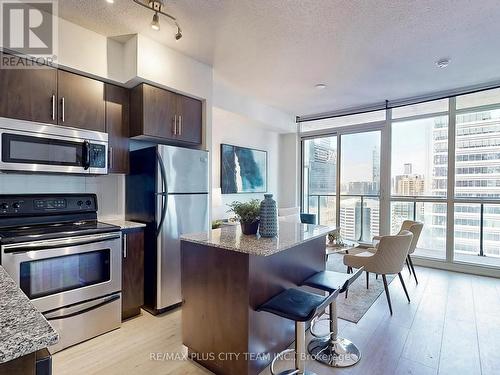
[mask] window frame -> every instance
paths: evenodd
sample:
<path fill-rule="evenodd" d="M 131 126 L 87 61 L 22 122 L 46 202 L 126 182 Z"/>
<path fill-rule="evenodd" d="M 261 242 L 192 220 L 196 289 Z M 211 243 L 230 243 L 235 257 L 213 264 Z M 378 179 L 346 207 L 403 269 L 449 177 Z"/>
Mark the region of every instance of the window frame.
<path fill-rule="evenodd" d="M 448 97 L 448 111 L 420 114 L 407 117 L 402 117 L 392 120 L 392 108 L 386 108 L 386 120 L 371 123 L 351 125 L 305 132 L 298 131 L 298 142 L 300 142 L 300 205 L 303 210 L 304 196 L 304 182 L 303 178 L 304 170 L 304 140 L 320 137 L 331 136 L 337 136 L 337 154 L 336 217 L 337 227 L 340 223 L 340 201 L 341 161 L 342 153 L 341 144 L 341 135 L 367 132 L 377 130 L 381 130 L 380 175 L 380 188 L 379 201 L 380 207 L 379 228 L 381 234 L 389 234 L 391 227 L 391 202 L 411 202 L 446 203 L 446 236 L 445 240 L 446 256 L 445 260 L 431 259 L 447 263 L 471 265 L 484 268 L 500 269 L 500 261 L 495 265 L 488 265 L 480 263 L 463 261 L 455 259 L 455 234 L 454 230 L 455 218 L 455 204 L 464 204 L 500 205 L 500 198 L 455 197 L 455 191 L 457 172 L 455 168 L 456 160 L 457 132 L 456 125 L 457 115 L 468 113 L 500 109 L 500 97 L 498 104 L 489 104 L 457 109 L 457 97 L 468 94 L 455 95 Z M 392 123 L 427 118 L 436 116 L 448 116 L 448 136 L 446 197 L 423 196 L 411 197 L 392 195 L 392 174 L 391 170 L 392 156 Z M 488 88 L 482 91 L 492 90 L 496 88 Z M 309 117 L 306 121 L 312 121 Z"/>

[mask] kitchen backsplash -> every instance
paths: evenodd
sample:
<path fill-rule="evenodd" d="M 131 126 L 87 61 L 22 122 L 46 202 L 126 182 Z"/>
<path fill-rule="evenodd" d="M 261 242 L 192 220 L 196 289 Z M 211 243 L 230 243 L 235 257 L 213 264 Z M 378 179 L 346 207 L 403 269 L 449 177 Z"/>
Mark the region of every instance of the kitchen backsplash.
<path fill-rule="evenodd" d="M 124 217 L 125 190 L 125 175 L 114 174 L 92 177 L 64 175 L 43 175 L 21 174 L 12 174 L 6 173 L 0 175 L 0 194 L 7 194 L 49 193 L 80 193 L 84 192 L 97 194 L 98 200 L 98 217 Z"/>

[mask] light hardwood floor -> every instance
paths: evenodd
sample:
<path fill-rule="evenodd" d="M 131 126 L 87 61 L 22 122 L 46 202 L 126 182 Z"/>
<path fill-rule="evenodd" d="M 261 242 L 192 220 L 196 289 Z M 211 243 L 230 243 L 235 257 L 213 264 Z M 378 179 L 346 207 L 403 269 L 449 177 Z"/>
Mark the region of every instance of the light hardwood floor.
<path fill-rule="evenodd" d="M 417 271 L 420 283 L 417 287 L 414 281 L 406 272 L 404 276 L 412 301 L 408 304 L 397 277 L 390 286 L 394 315 L 390 317 L 384 293 L 380 296 L 363 318 L 356 324 L 339 320 L 340 335 L 356 343 L 362 351 L 362 359 L 356 366 L 343 370 L 333 369 L 311 361 L 308 368 L 318 374 L 401 375 L 407 374 L 420 375 L 473 375 L 478 374 L 489 375 L 500 374 L 500 280 L 418 267 Z M 53 358 L 53 375 L 104 374 L 108 375 L 141 374 L 155 375 L 160 374 L 193 375 L 210 373 L 193 362 L 184 360 L 151 360 L 153 353 L 185 353 L 181 340 L 180 324 L 182 311 L 178 310 L 156 317 L 144 312 L 141 316 L 125 322 L 120 329 L 101 336 L 56 354 Z M 290 367 L 290 363 L 282 362 L 278 368 Z M 268 375 L 270 371 L 266 369 L 262 374 Z"/>

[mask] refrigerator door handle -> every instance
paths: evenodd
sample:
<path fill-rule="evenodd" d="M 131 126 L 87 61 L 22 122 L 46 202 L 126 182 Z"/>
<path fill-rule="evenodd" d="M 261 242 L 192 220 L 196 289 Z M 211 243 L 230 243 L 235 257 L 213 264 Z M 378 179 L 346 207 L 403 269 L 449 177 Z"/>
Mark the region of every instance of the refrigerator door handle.
<path fill-rule="evenodd" d="M 160 207 L 161 214 L 157 230 L 157 237 L 160 232 L 164 222 L 166 216 L 168 203 L 168 187 L 165 168 L 161 155 L 157 148 L 157 158 L 159 166 L 160 174 L 162 182 L 162 186 L 163 192 L 157 193 L 157 197 L 162 199 L 161 204 L 161 209 Z"/>

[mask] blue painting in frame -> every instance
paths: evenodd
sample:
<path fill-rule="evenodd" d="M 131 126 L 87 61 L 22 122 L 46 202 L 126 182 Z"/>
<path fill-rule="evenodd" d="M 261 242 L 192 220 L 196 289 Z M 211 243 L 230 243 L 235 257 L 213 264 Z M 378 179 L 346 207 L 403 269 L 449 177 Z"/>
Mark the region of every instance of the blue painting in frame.
<path fill-rule="evenodd" d="M 221 186 L 222 194 L 253 193 L 263 193 L 267 192 L 267 152 L 260 150 L 225 144 L 221 144 Z"/>

